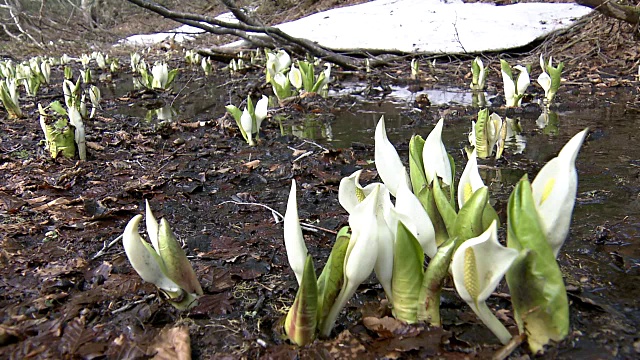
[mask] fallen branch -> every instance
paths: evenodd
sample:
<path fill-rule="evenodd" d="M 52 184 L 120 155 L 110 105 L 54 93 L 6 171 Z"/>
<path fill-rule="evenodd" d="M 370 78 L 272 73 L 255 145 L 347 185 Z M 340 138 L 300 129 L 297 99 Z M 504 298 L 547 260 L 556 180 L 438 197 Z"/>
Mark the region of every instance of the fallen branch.
<path fill-rule="evenodd" d="M 629 6 L 620 4 L 614 1 L 608 0 L 576 0 L 576 3 L 596 10 L 606 16 L 621 20 L 636 25 L 640 24 L 640 7 Z"/>
<path fill-rule="evenodd" d="M 106 240 L 103 244 L 103 248 L 98 251 L 95 255 L 91 257 L 91 260 L 94 260 L 101 256 L 103 256 L 106 252 L 109 249 L 114 245 L 120 240 L 122 239 L 123 235 L 121 234 L 109 243 L 107 244 Z"/>
<path fill-rule="evenodd" d="M 127 0 L 130 2 L 167 18 L 219 35 L 234 35 L 252 43 L 256 46 L 272 48 L 278 46 L 283 48 L 290 52 L 304 55 L 308 53 L 314 56 L 348 69 L 357 69 L 362 67 L 362 60 L 337 53 L 306 39 L 294 37 L 284 32 L 277 27 L 258 25 L 258 21 L 248 16 L 230 1 L 223 1 L 236 16 L 240 22 L 236 23 L 221 21 L 209 16 L 188 13 L 171 10 L 157 3 L 145 0 Z M 268 39 L 253 35 L 253 33 L 267 35 Z"/>

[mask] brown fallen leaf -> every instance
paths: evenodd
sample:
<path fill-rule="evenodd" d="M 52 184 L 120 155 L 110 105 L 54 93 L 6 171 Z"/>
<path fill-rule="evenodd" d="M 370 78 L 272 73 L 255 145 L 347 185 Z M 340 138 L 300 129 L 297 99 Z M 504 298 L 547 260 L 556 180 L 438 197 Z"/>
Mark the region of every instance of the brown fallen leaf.
<path fill-rule="evenodd" d="M 243 165 L 248 168 L 252 170 L 258 167 L 260 163 L 260 160 L 256 160 L 258 159 L 251 161 L 244 164 Z"/>
<path fill-rule="evenodd" d="M 86 146 L 91 149 L 94 150 L 98 151 L 102 151 L 105 149 L 104 146 L 101 145 L 95 142 L 92 142 L 88 141 L 87 143 L 86 141 Z"/>
<path fill-rule="evenodd" d="M 191 349 L 189 331 L 187 326 L 178 326 L 176 327 L 163 329 L 156 337 L 147 350 L 147 354 L 155 360 L 191 360 Z"/>
<path fill-rule="evenodd" d="M 380 338 L 391 338 L 399 336 L 409 337 L 413 337 L 420 333 L 423 328 L 416 326 L 407 324 L 404 322 L 391 317 L 386 316 L 382 318 L 370 317 L 363 318 L 363 325 L 368 329 L 377 333 Z"/>

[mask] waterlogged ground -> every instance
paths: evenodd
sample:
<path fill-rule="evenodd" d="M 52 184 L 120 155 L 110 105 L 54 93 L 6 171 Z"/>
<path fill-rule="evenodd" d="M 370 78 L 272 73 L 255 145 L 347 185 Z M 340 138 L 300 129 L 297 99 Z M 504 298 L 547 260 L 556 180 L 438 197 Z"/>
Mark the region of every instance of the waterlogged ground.
<path fill-rule="evenodd" d="M 309 96 L 272 109 L 271 118 L 264 123 L 259 146 L 247 147 L 230 116 L 224 116 L 224 105 L 269 92 L 259 71 L 232 77 L 225 72 L 204 78 L 200 68 L 183 68 L 171 93 L 136 92 L 127 73 L 117 74 L 111 83 L 100 82 L 104 101 L 96 119 L 87 122 L 88 161 L 50 160 L 44 151 L 33 99 L 25 99 L 27 118 L 9 121 L 0 109 L 0 321 L 0 358 L 27 359 L 93 358 L 132 359 L 157 354 L 174 360 L 191 349 L 195 359 L 224 358 L 489 358 L 501 345 L 457 296 L 449 282 L 443 294 L 444 329 L 400 325 L 389 320 L 382 290 L 373 277 L 362 285 L 339 320 L 332 337 L 299 350 L 282 339 L 281 322 L 298 286 L 287 264 L 279 218 L 271 209 L 283 214 L 291 179 L 297 179 L 300 219 L 318 228 L 304 234 L 318 269 L 324 264 L 337 230 L 347 224 L 347 216 L 336 201 L 339 179 L 363 168 L 363 183 L 377 180 L 373 159 L 373 130 L 381 114 L 385 116 L 390 139 L 405 159 L 411 134 L 426 136 L 440 117 L 445 117 L 444 143 L 461 172 L 468 131 L 477 111 L 463 79 L 449 77 L 458 64 L 428 70 L 421 81 L 402 80 L 408 71 L 354 76 L 337 72 L 330 99 Z M 575 76 L 560 90 L 556 114 L 547 125 L 538 119 L 541 110 L 534 103 L 507 115 L 519 121 L 522 131 L 509 141 L 504 159 L 482 161 L 481 172 L 502 217 L 510 191 L 524 173 L 532 178 L 572 135 L 588 126 L 591 132 L 578 157 L 579 188 L 572 230 L 559 258 L 571 300 L 571 333 L 567 340 L 549 347 L 546 358 L 634 359 L 639 354 L 640 228 L 640 157 L 637 149 L 640 124 L 638 81 L 595 74 Z M 127 262 L 119 237 L 128 219 L 141 212 L 147 198 L 157 217 L 165 217 L 186 246 L 205 293 L 194 310 L 180 314 L 162 300 L 153 286 L 142 282 Z M 504 284 L 489 302 L 513 334 L 517 333 Z M 486 95 L 494 111 L 504 116 L 493 78 Z M 59 85 L 42 89 L 38 101 L 63 100 Z M 527 349 L 517 348 L 511 358 L 527 357 Z M 53 78 L 62 81 L 59 68 Z M 540 89 L 530 88 L 539 98 Z"/>

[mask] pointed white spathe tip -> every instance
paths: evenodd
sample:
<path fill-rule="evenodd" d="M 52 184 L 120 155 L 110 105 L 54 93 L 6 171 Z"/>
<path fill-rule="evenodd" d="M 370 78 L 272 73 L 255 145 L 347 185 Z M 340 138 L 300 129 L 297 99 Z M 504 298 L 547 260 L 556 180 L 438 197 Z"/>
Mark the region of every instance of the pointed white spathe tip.
<path fill-rule="evenodd" d="M 557 257 L 562 246 L 568 234 L 577 191 L 577 172 L 575 166 L 575 161 L 582 144 L 588 132 L 588 128 L 573 136 L 562 149 L 557 157 L 549 161 L 539 172 L 531 184 L 533 196 L 540 221 L 548 241 Z"/>
<path fill-rule="evenodd" d="M 295 180 L 292 180 L 292 184 L 288 200 L 286 212 L 284 218 L 284 234 L 285 246 L 289 263 L 295 275 L 299 285 L 301 282 L 307 256 L 307 249 L 304 240 L 298 214 L 296 191 L 296 184 Z"/>
<path fill-rule="evenodd" d="M 147 228 L 147 232 L 152 245 L 156 252 L 159 254 L 159 250 L 158 233 L 159 226 L 157 221 L 155 217 L 150 208 L 149 202 L 145 198 L 145 223 Z"/>
<path fill-rule="evenodd" d="M 158 261 L 161 261 L 159 255 L 155 253 L 152 247 L 145 244 L 138 232 L 139 224 L 143 215 L 136 215 L 130 220 L 125 229 L 123 235 L 123 245 L 127 256 L 133 268 L 140 276 L 143 280 L 149 282 L 166 291 L 173 292 L 179 291 L 180 287 L 171 280 L 164 274 Z"/>
<path fill-rule="evenodd" d="M 387 187 L 390 193 L 395 197 L 401 181 L 407 181 L 407 177 L 401 174 L 406 174 L 406 170 L 395 148 L 388 139 L 383 115 L 378 122 L 375 133 L 375 162 L 378 173 L 383 182 Z"/>
<path fill-rule="evenodd" d="M 425 140 L 425 142 L 422 153 L 425 173 L 428 182 L 432 183 L 436 176 L 442 178 L 443 183 L 450 186 L 452 182 L 451 165 L 446 150 L 442 141 L 443 118 L 441 118 Z"/>

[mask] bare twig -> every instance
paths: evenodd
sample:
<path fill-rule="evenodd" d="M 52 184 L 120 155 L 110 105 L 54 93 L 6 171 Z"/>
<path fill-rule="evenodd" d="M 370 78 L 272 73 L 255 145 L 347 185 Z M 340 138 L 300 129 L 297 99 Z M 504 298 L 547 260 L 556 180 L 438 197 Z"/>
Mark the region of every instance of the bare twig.
<path fill-rule="evenodd" d="M 91 257 L 91 260 L 94 260 L 101 256 L 103 256 L 106 252 L 108 250 L 119 241 L 122 239 L 123 235 L 121 234 L 113 240 L 107 244 L 106 240 L 103 244 L 103 248 L 98 251 L 95 255 Z"/>
<path fill-rule="evenodd" d="M 113 314 L 115 314 L 123 312 L 131 308 L 136 305 L 147 301 L 156 297 L 156 295 L 154 294 L 148 294 L 141 299 L 133 302 L 128 303 L 121 307 L 111 312 Z"/>
<path fill-rule="evenodd" d="M 276 223 L 284 220 L 284 216 L 279 212 L 272 208 L 264 204 L 258 203 L 242 202 L 231 200 L 225 201 L 217 205 L 223 205 L 229 203 L 231 203 L 236 205 L 257 206 L 264 208 L 272 212 Z M 338 233 L 335 231 L 318 226 L 306 223 L 299 223 L 303 229 L 309 231 L 314 232 L 323 231 L 335 235 Z"/>
<path fill-rule="evenodd" d="M 242 38 L 258 46 L 267 47 L 281 46 L 292 52 L 302 54 L 308 52 L 315 56 L 346 68 L 359 68 L 363 65 L 361 60 L 334 52 L 307 39 L 293 37 L 276 27 L 253 25 L 258 22 L 233 6 L 230 10 L 238 14 L 240 22 L 236 23 L 226 22 L 207 16 L 171 10 L 157 3 L 145 0 L 127 0 L 132 3 L 163 16 L 184 24 L 190 25 L 218 35 L 234 35 Z M 253 33 L 268 35 L 268 39 L 251 35 Z M 243 19 L 250 23 L 245 23 Z"/>
<path fill-rule="evenodd" d="M 522 333 L 511 338 L 509 342 L 501 348 L 492 356 L 492 360 L 501 360 L 505 359 L 522 344 L 526 336 Z"/>

